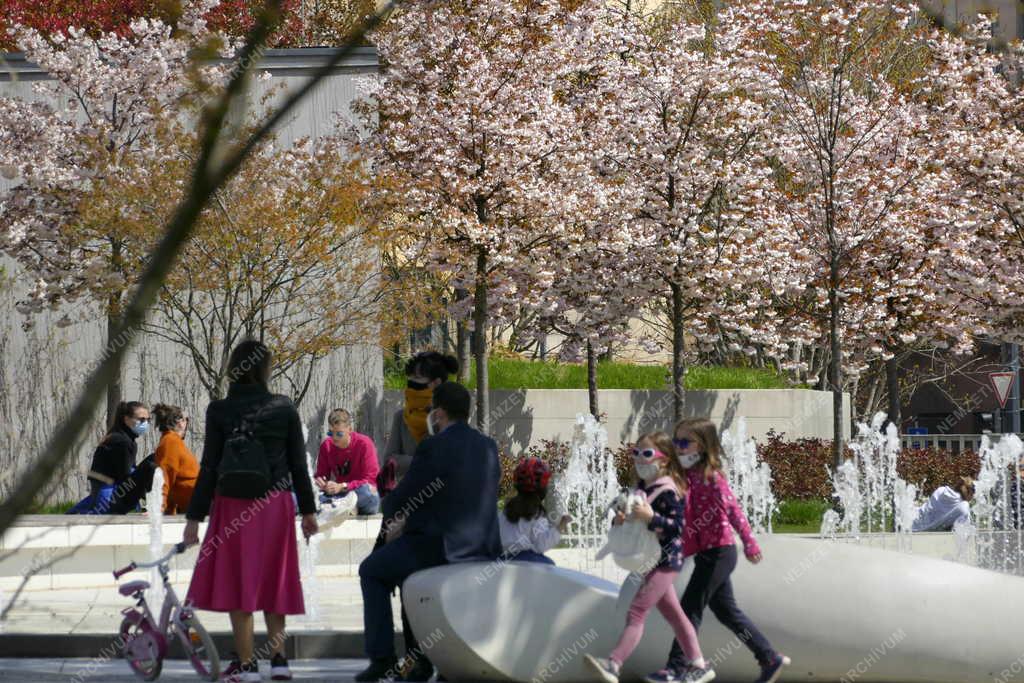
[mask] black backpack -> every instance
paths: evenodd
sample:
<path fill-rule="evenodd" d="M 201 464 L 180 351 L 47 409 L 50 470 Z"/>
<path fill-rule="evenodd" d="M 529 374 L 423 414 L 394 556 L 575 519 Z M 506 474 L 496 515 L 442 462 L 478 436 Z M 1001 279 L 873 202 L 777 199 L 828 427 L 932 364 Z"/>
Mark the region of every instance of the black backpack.
<path fill-rule="evenodd" d="M 252 414 L 242 417 L 233 430 L 226 434 L 218 474 L 217 489 L 220 494 L 229 497 L 248 499 L 260 498 L 267 494 L 272 484 L 271 468 L 263 443 L 256 437 L 254 430 L 262 408 Z"/>

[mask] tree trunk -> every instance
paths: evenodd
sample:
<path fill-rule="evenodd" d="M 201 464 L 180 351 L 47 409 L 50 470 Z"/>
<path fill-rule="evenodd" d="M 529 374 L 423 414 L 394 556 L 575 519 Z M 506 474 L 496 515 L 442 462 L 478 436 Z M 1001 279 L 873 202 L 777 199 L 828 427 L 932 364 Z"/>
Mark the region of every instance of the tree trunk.
<path fill-rule="evenodd" d="M 678 284 L 671 283 L 672 361 L 673 423 L 683 419 L 684 415 L 686 366 L 685 361 L 685 343 L 682 290 Z"/>
<path fill-rule="evenodd" d="M 476 380 L 477 406 L 476 421 L 477 427 L 482 434 L 489 434 L 489 391 L 487 325 L 488 314 L 487 257 L 485 250 L 480 248 L 477 255 L 475 300 L 474 305 L 474 350 L 476 370 Z"/>
<path fill-rule="evenodd" d="M 107 347 L 105 355 L 112 354 L 119 345 L 125 344 L 128 340 L 115 338 L 122 314 L 122 292 L 118 290 L 113 292 L 108 296 L 106 325 L 107 329 L 106 340 Z M 123 399 L 123 388 L 120 372 L 107 386 L 107 426 L 111 427 L 119 404 Z M 122 270 L 122 244 L 115 239 L 111 239 L 111 261 L 112 269 L 118 272 Z"/>
<path fill-rule="evenodd" d="M 120 296 L 112 295 L 109 300 L 106 324 L 107 332 L 107 353 L 112 353 L 118 344 L 123 344 L 124 340 L 114 339 L 120 318 Z M 107 406 L 106 423 L 108 427 L 113 424 L 119 403 L 123 400 L 123 386 L 119 375 L 107 385 L 107 394 L 106 398 Z"/>
<path fill-rule="evenodd" d="M 888 417 L 889 421 L 895 424 L 899 432 L 902 426 L 900 393 L 899 372 L 897 357 L 895 355 L 886 361 L 886 377 L 888 404 Z"/>
<path fill-rule="evenodd" d="M 468 384 L 470 373 L 471 350 L 470 345 L 470 334 L 464 319 L 459 319 L 456 324 L 456 355 L 459 365 L 457 376 L 457 381 L 462 384 Z M 455 290 L 456 301 L 462 301 L 466 299 L 469 293 L 464 289 L 460 288 Z"/>
<path fill-rule="evenodd" d="M 592 342 L 588 340 L 587 345 L 587 373 L 588 387 L 589 409 L 591 414 L 595 419 L 599 419 L 598 387 L 597 374 L 597 355 L 594 350 Z"/>
<path fill-rule="evenodd" d="M 836 469 L 842 464 L 844 459 L 843 440 L 844 430 L 843 419 L 842 368 L 842 351 L 839 327 L 841 307 L 838 295 L 837 285 L 833 284 L 829 291 L 830 313 L 830 344 L 831 356 L 829 360 L 830 380 L 831 389 L 833 394 L 833 459 Z"/>

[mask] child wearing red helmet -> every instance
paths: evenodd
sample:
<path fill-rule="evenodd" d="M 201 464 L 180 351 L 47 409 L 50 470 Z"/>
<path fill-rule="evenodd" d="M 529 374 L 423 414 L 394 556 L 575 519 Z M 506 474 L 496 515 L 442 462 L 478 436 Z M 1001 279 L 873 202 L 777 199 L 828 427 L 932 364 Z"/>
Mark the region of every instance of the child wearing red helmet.
<path fill-rule="evenodd" d="M 544 553 L 557 545 L 571 519 L 570 515 L 563 515 L 556 527 L 550 522 L 543 504 L 551 474 L 548 465 L 541 459 L 532 457 L 521 460 L 514 471 L 514 485 L 517 493 L 506 500 L 502 514 L 498 515 L 500 532 L 505 560 L 555 564 Z"/>

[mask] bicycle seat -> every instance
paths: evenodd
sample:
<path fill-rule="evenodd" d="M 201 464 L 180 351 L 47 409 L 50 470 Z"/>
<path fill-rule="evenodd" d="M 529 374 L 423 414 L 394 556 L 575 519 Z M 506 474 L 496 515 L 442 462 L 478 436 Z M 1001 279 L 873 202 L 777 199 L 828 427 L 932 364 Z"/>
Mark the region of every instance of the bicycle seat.
<path fill-rule="evenodd" d="M 138 581 L 133 581 L 119 586 L 119 591 L 121 595 L 127 596 L 132 595 L 139 591 L 144 590 L 150 587 L 150 582 L 140 580 Z"/>

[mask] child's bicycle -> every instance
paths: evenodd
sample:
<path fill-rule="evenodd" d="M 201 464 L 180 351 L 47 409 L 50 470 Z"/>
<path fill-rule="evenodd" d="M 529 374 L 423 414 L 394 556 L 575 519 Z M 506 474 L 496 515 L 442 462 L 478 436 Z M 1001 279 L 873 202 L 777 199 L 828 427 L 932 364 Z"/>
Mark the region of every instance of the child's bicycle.
<path fill-rule="evenodd" d="M 143 593 L 151 584 L 146 581 L 133 581 L 120 586 L 118 591 L 125 596 L 130 596 L 137 600 L 136 606 L 122 611 L 124 617 L 120 629 L 124 655 L 131 667 L 143 680 L 152 681 L 158 678 L 171 641 L 175 633 L 197 673 L 206 680 L 216 681 L 220 674 L 220 664 L 218 652 L 212 640 L 188 604 L 181 605 L 170 583 L 168 562 L 172 556 L 185 552 L 185 543 L 178 543 L 167 555 L 153 562 L 131 564 L 112 573 L 115 579 L 136 569 L 157 567 L 161 575 L 165 592 L 165 599 L 161 610 L 159 622 L 155 621 Z"/>

